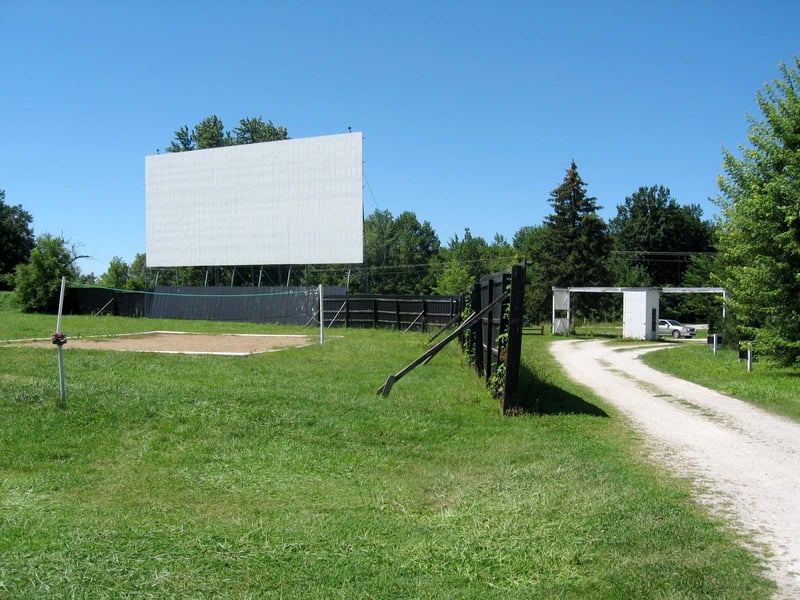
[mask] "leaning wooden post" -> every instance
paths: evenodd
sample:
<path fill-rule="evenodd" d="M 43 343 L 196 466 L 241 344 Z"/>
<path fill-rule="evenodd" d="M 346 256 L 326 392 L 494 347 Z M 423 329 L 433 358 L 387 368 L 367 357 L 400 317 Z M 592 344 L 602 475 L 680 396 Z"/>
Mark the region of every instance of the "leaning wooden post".
<path fill-rule="evenodd" d="M 52 343 L 57 346 L 58 361 L 60 390 L 60 399 L 57 404 L 58 408 L 66 408 L 66 394 L 63 355 L 63 346 L 66 342 L 66 337 L 61 330 L 61 320 L 62 316 L 66 282 L 66 277 L 62 277 L 57 318 L 56 332 L 52 335 Z"/>
<path fill-rule="evenodd" d="M 394 383 L 417 366 L 421 364 L 426 364 L 436 354 L 451 341 L 467 328 L 472 327 L 474 323 L 480 320 L 488 311 L 492 310 L 497 303 L 504 301 L 508 297 L 508 293 L 504 293 L 491 303 L 484 307 L 478 312 L 474 312 L 443 340 L 430 349 L 396 374 L 388 376 L 386 383 L 377 390 L 377 394 L 387 397 L 391 390 Z"/>

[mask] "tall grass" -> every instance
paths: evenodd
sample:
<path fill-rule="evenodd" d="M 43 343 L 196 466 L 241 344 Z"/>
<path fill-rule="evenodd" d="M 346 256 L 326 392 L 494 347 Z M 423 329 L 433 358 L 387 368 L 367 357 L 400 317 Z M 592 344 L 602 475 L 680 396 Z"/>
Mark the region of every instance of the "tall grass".
<path fill-rule="evenodd" d="M 385 379 L 424 351 L 425 336 L 382 331 L 336 330 L 326 344 L 243 358 L 66 350 L 67 409 L 53 407 L 58 388 L 54 350 L 0 345 L 0 598 L 520 598 L 768 598 L 772 587 L 760 574 L 760 563 L 738 544 L 736 537 L 691 503 L 688 487 L 639 461 L 640 443 L 606 406 L 565 380 L 546 353 L 547 337 L 525 337 L 525 394 L 548 414 L 506 418 L 453 346 L 397 383 L 387 399 L 374 394 Z M 49 319 L 0 310 L 0 338 L 50 335 Z M 155 328 L 141 321 L 66 316 L 65 332 L 111 333 Z M 258 326 L 182 322 L 183 330 L 265 330 Z"/>

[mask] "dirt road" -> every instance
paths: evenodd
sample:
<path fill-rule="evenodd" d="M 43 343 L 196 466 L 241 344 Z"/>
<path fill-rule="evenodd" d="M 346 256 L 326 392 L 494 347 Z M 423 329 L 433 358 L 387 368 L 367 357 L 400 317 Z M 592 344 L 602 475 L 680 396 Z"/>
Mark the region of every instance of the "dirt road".
<path fill-rule="evenodd" d="M 680 476 L 690 476 L 697 484 L 698 498 L 723 514 L 738 529 L 751 534 L 757 543 L 766 547 L 771 577 L 779 584 L 780 598 L 800 598 L 800 424 L 767 413 L 747 404 L 694 384 L 655 371 L 637 360 L 643 353 L 670 347 L 666 345 L 653 345 L 615 347 L 601 341 L 564 340 L 553 343 L 550 349 L 571 378 L 587 386 L 626 415 L 634 426 L 648 436 L 654 457 L 666 464 Z"/>

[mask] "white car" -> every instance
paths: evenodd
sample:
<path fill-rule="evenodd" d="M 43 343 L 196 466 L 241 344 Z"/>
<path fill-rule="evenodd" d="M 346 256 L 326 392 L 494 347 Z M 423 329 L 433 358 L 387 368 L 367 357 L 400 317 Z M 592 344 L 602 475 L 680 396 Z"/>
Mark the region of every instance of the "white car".
<path fill-rule="evenodd" d="M 676 339 L 684 337 L 690 338 L 696 336 L 696 328 L 685 326 L 676 320 L 666 319 L 660 319 L 658 323 L 658 334 L 661 336 L 671 336 Z"/>

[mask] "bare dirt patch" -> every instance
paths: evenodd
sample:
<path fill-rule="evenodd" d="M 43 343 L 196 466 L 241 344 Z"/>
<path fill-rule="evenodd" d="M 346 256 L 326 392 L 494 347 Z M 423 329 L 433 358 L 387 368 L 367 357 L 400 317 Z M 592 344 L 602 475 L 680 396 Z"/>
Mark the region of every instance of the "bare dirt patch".
<path fill-rule="evenodd" d="M 800 424 L 766 412 L 733 398 L 657 371 L 638 360 L 643 353 L 663 349 L 665 345 L 613 347 L 603 342 L 567 340 L 551 344 L 551 351 L 573 379 L 587 386 L 628 417 L 633 426 L 647 435 L 654 460 L 659 460 L 681 477 L 688 476 L 696 482 L 698 500 L 709 505 L 736 528 L 750 535 L 755 542 L 764 548 L 770 576 L 778 583 L 780 598 L 800 598 L 800 466 Z"/>
<path fill-rule="evenodd" d="M 311 344 L 311 337 L 303 335 L 222 334 L 205 334 L 158 331 L 108 337 L 69 338 L 63 350 L 78 349 L 192 354 L 207 354 L 243 356 L 286 349 Z M 16 344 L 39 346 L 53 346 L 49 340 L 13 342 Z"/>

